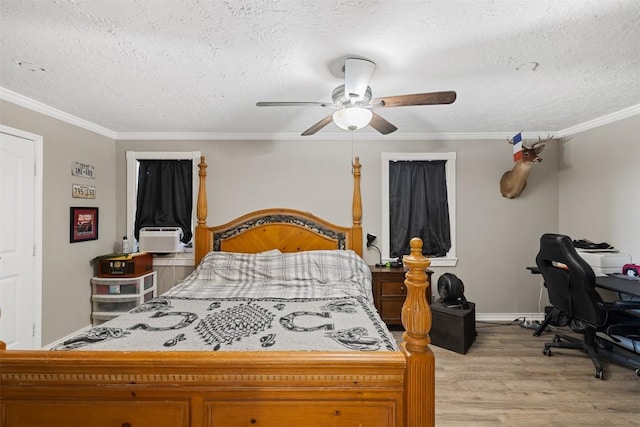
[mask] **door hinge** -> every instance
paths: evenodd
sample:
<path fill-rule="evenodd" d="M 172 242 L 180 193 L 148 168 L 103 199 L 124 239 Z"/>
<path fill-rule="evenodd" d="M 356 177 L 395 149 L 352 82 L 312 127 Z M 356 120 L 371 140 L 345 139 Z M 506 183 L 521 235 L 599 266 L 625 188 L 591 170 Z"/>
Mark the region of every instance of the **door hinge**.
<path fill-rule="evenodd" d="M 32 337 L 35 337 L 36 335 L 36 325 L 34 324 L 32 324 Z"/>

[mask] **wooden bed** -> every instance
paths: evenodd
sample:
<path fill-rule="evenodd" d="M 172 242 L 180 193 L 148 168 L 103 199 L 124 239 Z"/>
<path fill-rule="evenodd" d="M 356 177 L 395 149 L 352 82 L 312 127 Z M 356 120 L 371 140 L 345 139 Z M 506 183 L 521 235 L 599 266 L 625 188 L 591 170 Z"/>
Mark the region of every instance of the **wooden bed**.
<path fill-rule="evenodd" d="M 404 341 L 399 352 L 331 352 L 309 351 L 287 352 L 203 352 L 27 351 L 7 350 L 0 344 L 0 425 L 9 427 L 42 426 L 172 426 L 273 426 L 397 426 L 417 427 L 434 425 L 434 356 L 428 345 L 431 315 L 424 292 L 429 285 L 425 271 L 430 262 L 421 255 L 422 241 L 413 238 L 411 255 L 404 257 L 408 295 L 402 311 Z M 307 213 L 289 209 L 270 209 L 252 213 L 219 227 L 207 227 L 206 166 L 203 156 L 200 165 L 200 184 L 197 209 L 196 248 L 196 264 L 210 250 L 257 252 L 276 248 L 284 252 L 318 249 L 352 249 L 362 256 L 362 240 L 360 186 L 360 166 L 357 156 L 353 164 L 354 186 L 352 227 L 339 227 Z"/>

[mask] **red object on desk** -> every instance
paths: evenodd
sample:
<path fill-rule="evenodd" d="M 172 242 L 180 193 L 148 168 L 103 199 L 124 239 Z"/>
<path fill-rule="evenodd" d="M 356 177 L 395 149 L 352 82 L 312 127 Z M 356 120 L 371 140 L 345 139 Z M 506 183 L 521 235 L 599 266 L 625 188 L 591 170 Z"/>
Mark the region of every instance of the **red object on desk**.
<path fill-rule="evenodd" d="M 634 264 L 624 264 L 622 268 L 622 273 L 623 275 L 634 276 L 640 276 L 640 265 Z"/>

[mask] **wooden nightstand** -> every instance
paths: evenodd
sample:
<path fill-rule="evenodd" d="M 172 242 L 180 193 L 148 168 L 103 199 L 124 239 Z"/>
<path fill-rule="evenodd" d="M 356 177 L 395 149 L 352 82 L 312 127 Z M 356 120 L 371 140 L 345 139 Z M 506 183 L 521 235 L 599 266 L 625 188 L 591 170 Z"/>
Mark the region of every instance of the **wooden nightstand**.
<path fill-rule="evenodd" d="M 404 282 L 407 269 L 403 268 L 392 268 L 369 266 L 372 273 L 372 285 L 373 289 L 374 303 L 383 321 L 388 325 L 402 325 L 401 320 L 401 310 L 406 297 L 406 286 Z M 431 287 L 429 286 L 426 291 L 427 302 L 431 304 Z M 427 269 L 428 282 L 431 283 L 431 276 L 433 272 Z"/>

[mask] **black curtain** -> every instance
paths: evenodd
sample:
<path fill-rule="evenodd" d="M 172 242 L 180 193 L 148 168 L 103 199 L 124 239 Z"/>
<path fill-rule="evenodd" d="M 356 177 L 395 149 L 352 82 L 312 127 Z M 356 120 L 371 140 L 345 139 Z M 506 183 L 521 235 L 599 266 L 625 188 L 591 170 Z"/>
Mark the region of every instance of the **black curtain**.
<path fill-rule="evenodd" d="M 191 227 L 192 211 L 192 160 L 139 160 L 139 166 L 136 217 L 134 234 L 138 241 L 140 228 L 149 227 L 181 227 L 183 232 L 182 243 L 188 243 L 192 237 Z"/>
<path fill-rule="evenodd" d="M 394 161 L 389 163 L 389 195 L 390 227 L 390 256 L 395 258 L 410 253 L 410 238 L 419 237 L 423 240 L 423 256 L 440 257 L 445 256 L 451 247 L 450 228 L 447 194 L 446 171 L 446 160 L 435 160 L 433 161 Z"/>

